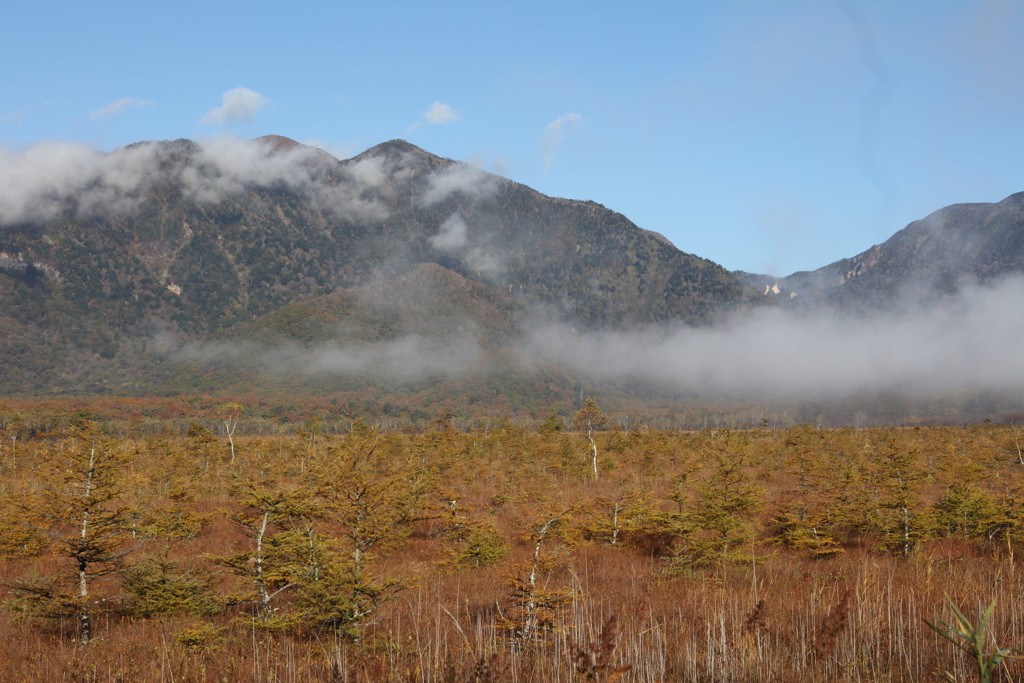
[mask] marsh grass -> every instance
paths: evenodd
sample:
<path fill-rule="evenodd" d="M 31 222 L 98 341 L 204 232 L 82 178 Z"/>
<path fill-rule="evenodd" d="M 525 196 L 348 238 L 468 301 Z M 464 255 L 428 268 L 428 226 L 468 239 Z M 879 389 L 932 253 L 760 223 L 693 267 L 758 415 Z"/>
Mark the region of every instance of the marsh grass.
<path fill-rule="evenodd" d="M 589 465 L 589 440 L 520 432 L 385 438 L 381 450 L 408 455 L 436 470 L 470 517 L 508 542 L 494 562 L 453 563 L 447 516 L 420 515 L 387 550 L 372 557 L 372 575 L 400 579 L 407 588 L 364 619 L 357 634 L 330 628 L 272 630 L 261 628 L 249 605 L 221 601 L 221 608 L 161 611 L 112 608 L 132 605 L 118 575 L 96 581 L 95 598 L 112 609 L 96 611 L 89 643 L 81 643 L 75 618 L 23 618 L 8 609 L 0 613 L 0 680 L 27 681 L 217 682 L 404 681 L 421 683 L 569 681 L 820 682 L 910 682 L 977 679 L 979 652 L 988 660 L 992 681 L 1024 681 L 1024 666 L 1007 651 L 1024 645 L 1024 574 L 1014 562 L 1021 540 L 1017 526 L 1002 528 L 992 540 L 933 532 L 907 554 L 883 552 L 880 532 L 836 524 L 829 530 L 844 551 L 823 556 L 779 542 L 771 524 L 782 507 L 792 508 L 794 474 L 785 465 L 787 433 L 753 437 L 747 474 L 763 494 L 763 504 L 746 520 L 756 532 L 744 547 L 757 561 L 723 562 L 666 572 L 675 545 L 686 541 L 657 529 L 632 529 L 612 544 L 582 540 L 569 532 L 545 541 L 542 555 L 559 561 L 538 567 L 533 588 L 568 596 L 527 641 L 508 631 L 509 575 L 528 576 L 538 548 L 523 529 L 539 512 L 516 492 L 530 485 L 573 498 L 573 515 L 586 515 L 585 498 L 599 490 L 590 478 L 562 468 L 566 442 Z M 230 484 L 257 468 L 272 470 L 281 487 L 297 485 L 306 442 L 287 436 L 275 439 L 235 437 L 235 462 L 227 448 L 198 456 L 187 449 L 188 437 L 157 443 L 142 442 L 130 476 L 136 504 L 168 505 L 164 475 L 170 469 L 190 477 L 188 510 L 208 520 L 197 532 L 171 542 L 140 534 L 129 562 L 143 570 L 154 556 L 229 597 L 245 588 L 240 578 L 202 559 L 245 552 L 250 542 L 229 520 L 237 506 Z M 662 514 L 684 515 L 693 490 L 674 486 L 673 473 L 687 469 L 700 481 L 700 435 L 633 435 L 600 435 L 598 445 L 613 461 L 616 476 L 630 472 L 647 485 Z M 918 440 L 923 466 L 949 442 L 987 468 L 978 488 L 1010 504 L 1019 497 L 1024 467 L 1000 450 L 1001 433 L 995 430 L 910 430 L 899 437 Z M 0 585 L 68 572 L 60 554 L 29 552 L 0 559 Z M 18 462 L 0 471 L 2 492 L 34 486 L 34 465 L 52 442 L 19 442 Z M 922 507 L 944 498 L 943 471 L 936 466 L 916 483 Z M 866 431 L 820 435 L 843 458 L 874 438 Z M 955 605 L 987 604 L 999 604 L 972 623 L 957 610 L 942 634 L 931 627 Z M 277 608 L 284 614 L 296 604 L 286 590 Z"/>

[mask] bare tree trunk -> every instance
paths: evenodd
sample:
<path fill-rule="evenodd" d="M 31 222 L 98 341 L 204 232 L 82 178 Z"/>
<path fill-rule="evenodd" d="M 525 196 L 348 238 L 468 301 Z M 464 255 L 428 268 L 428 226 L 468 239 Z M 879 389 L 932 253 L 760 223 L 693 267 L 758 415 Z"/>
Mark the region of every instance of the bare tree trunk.
<path fill-rule="evenodd" d="M 527 590 L 522 603 L 525 613 L 522 629 L 519 634 L 519 640 L 526 641 L 532 638 L 539 626 L 537 612 L 539 607 L 536 594 L 537 575 L 540 568 L 540 557 L 542 545 L 556 523 L 568 514 L 571 509 L 566 509 L 543 523 L 534 533 L 535 544 L 532 563 L 527 586 Z"/>
<path fill-rule="evenodd" d="M 88 561 L 80 554 L 78 559 L 79 571 L 79 588 L 80 608 L 79 615 L 81 631 L 80 636 L 83 643 L 87 643 L 91 638 L 91 623 L 88 602 Z M 96 450 L 94 446 L 90 452 L 90 456 L 83 497 L 87 499 L 91 497 L 93 486 L 93 478 L 95 471 Z M 89 527 L 89 510 L 83 511 L 80 535 L 83 547 L 87 542 Z"/>
<path fill-rule="evenodd" d="M 269 617 L 271 612 L 270 605 L 271 596 L 269 595 L 264 577 L 263 564 L 264 564 L 263 547 L 263 543 L 268 526 L 270 512 L 264 512 L 262 519 L 261 525 L 257 532 L 256 541 L 255 569 L 256 581 L 261 600 L 261 620 L 264 621 Z"/>
<path fill-rule="evenodd" d="M 619 533 L 619 518 L 620 506 L 618 500 L 614 501 L 612 525 L 613 526 L 611 544 L 616 546 Z"/>
<path fill-rule="evenodd" d="M 904 547 L 903 552 L 904 555 L 909 555 L 912 548 L 910 533 L 910 523 L 908 510 L 905 506 L 901 508 L 903 516 Z"/>
<path fill-rule="evenodd" d="M 521 640 L 529 640 L 537 629 L 537 618 L 536 583 L 539 561 L 540 552 L 544 536 L 540 536 L 536 541 L 531 572 L 529 576 L 528 587 L 529 592 L 526 598 L 524 606 L 526 612 L 521 635 Z"/>
<path fill-rule="evenodd" d="M 79 560 L 79 593 L 81 601 L 79 609 L 80 631 L 80 638 L 83 643 L 88 643 L 91 638 L 91 623 L 88 602 L 87 571 L 87 563 L 83 560 Z"/>
<path fill-rule="evenodd" d="M 229 441 L 231 457 L 230 461 L 233 465 L 235 461 L 235 449 L 233 441 L 233 433 L 237 427 L 238 419 L 232 420 L 227 419 L 223 422 L 225 429 Z"/>
<path fill-rule="evenodd" d="M 596 481 L 599 477 L 598 468 L 598 450 L 591 431 L 588 431 L 588 438 L 591 444 L 592 452 L 592 460 L 593 476 Z"/>

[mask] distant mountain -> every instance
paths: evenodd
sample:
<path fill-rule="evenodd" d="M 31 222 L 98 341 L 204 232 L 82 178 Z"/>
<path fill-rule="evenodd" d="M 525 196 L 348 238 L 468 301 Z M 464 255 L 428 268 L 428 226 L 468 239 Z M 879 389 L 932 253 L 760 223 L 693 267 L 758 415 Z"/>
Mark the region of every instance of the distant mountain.
<path fill-rule="evenodd" d="M 762 296 L 788 306 L 810 308 L 822 306 L 857 312 L 888 309 L 905 304 L 925 304 L 957 291 L 966 283 L 989 283 L 1008 275 L 1024 272 L 1024 195 L 1023 191 L 996 203 L 955 204 L 937 211 L 897 232 L 887 241 L 851 258 L 843 259 L 814 271 L 800 272 L 781 278 L 739 272 L 735 273 L 748 284 L 761 290 Z"/>
<path fill-rule="evenodd" d="M 205 147 L 186 140 L 140 143 L 106 154 L 54 158 L 42 180 L 0 200 L 0 393 L 131 393 L 195 389 L 205 358 L 224 360 L 214 349 L 244 343 L 248 350 L 286 342 L 291 345 L 376 344 L 411 338 L 441 345 L 455 336 L 471 338 L 488 353 L 500 353 L 527 320 L 559 320 L 579 329 L 618 329 L 670 320 L 699 325 L 759 299 L 739 278 L 713 262 L 678 250 L 664 238 L 595 203 L 547 197 L 523 185 L 429 153 L 403 141 L 390 141 L 344 161 L 286 138 L 271 136 L 248 142 L 214 140 Z"/>

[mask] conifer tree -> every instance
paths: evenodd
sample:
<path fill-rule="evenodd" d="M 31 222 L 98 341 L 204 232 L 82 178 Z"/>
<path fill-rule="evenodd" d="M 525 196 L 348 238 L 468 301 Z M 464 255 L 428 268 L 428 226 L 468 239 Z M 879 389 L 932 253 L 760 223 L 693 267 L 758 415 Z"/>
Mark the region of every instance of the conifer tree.
<path fill-rule="evenodd" d="M 552 410 L 548 415 L 540 426 L 538 431 L 543 434 L 553 434 L 562 431 L 564 426 L 562 418 L 556 411 Z"/>
<path fill-rule="evenodd" d="M 443 516 L 443 527 L 438 535 L 454 545 L 448 558 L 441 564 L 451 566 L 461 565 L 477 569 L 498 562 L 507 553 L 509 545 L 507 539 L 487 520 L 482 520 L 467 513 L 471 511 L 459 505 L 454 493 L 449 492 L 443 497 L 447 502 L 447 508 Z"/>
<path fill-rule="evenodd" d="M 137 618 L 150 618 L 167 615 L 186 614 L 207 615 L 217 613 L 223 605 L 214 592 L 215 580 L 208 572 L 172 559 L 166 553 L 142 561 L 124 570 L 121 588 L 127 596 L 119 609 L 120 613 Z"/>
<path fill-rule="evenodd" d="M 134 454 L 106 436 L 95 422 L 84 421 L 81 427 L 71 428 L 67 440 L 56 444 L 48 460 L 41 466 L 39 475 L 43 485 L 39 490 L 16 501 L 26 521 L 45 532 L 51 541 L 53 553 L 69 562 L 67 571 L 35 580 L 14 582 L 11 587 L 20 600 L 20 607 L 30 614 L 53 617 L 77 615 L 81 641 L 86 642 L 92 638 L 92 617 L 98 601 L 94 589 L 94 582 L 121 569 L 129 549 L 126 545 L 133 516 L 131 508 L 124 503 L 125 467 Z"/>
<path fill-rule="evenodd" d="M 648 527 L 654 515 L 647 496 L 636 482 L 628 478 L 620 477 L 615 481 L 597 489 L 588 508 L 590 515 L 589 532 L 595 537 L 611 545 L 619 545 L 622 532 Z"/>
<path fill-rule="evenodd" d="M 384 452 L 384 439 L 378 429 L 369 427 L 357 421 L 346 438 L 319 453 L 307 477 L 309 488 L 316 498 L 316 513 L 303 530 L 295 530 L 300 536 L 304 533 L 306 560 L 304 566 L 317 568 L 295 578 L 297 619 L 307 627 L 327 627 L 348 638 L 358 639 L 361 623 L 381 605 L 403 590 L 407 585 L 399 580 L 374 576 L 370 569 L 373 554 L 393 547 L 408 535 L 411 525 L 421 517 L 421 502 L 430 484 L 422 465 Z M 317 532 L 312 522 L 321 520 L 332 529 L 331 539 Z"/>
<path fill-rule="evenodd" d="M 862 525 L 866 530 L 879 534 L 881 547 L 891 552 L 907 555 L 922 541 L 932 536 L 933 520 L 921 490 L 926 475 L 920 463 L 920 452 L 916 445 L 903 444 L 896 429 L 889 428 L 882 431 L 876 439 L 867 445 L 868 486 L 873 505 L 867 511 L 868 515 Z"/>
<path fill-rule="evenodd" d="M 975 539 L 984 537 L 986 530 L 1002 521 L 995 499 L 983 484 L 993 474 L 983 461 L 969 456 L 966 446 L 954 435 L 946 441 L 936 460 L 936 478 L 945 488 L 944 494 L 933 504 L 933 514 L 936 531 L 944 535 Z"/>
<path fill-rule="evenodd" d="M 821 558 L 843 551 L 830 531 L 834 506 L 831 488 L 828 484 L 828 473 L 831 463 L 825 452 L 822 433 L 805 424 L 788 431 L 785 442 L 785 462 L 794 483 L 789 495 L 789 499 L 782 504 L 774 522 L 783 542 L 790 547 L 807 549 L 814 557 Z"/>
<path fill-rule="evenodd" d="M 328 449 L 311 470 L 309 483 L 324 507 L 324 513 L 338 525 L 341 546 L 357 566 L 366 567 L 370 552 L 392 546 L 406 536 L 412 523 L 419 519 L 421 501 L 428 488 L 427 472 L 417 463 L 387 457 L 379 452 L 382 441 L 380 430 L 356 422 L 347 438 L 341 443 Z"/>
<path fill-rule="evenodd" d="M 753 559 L 748 551 L 756 533 L 754 514 L 762 504 L 763 492 L 754 483 L 748 467 L 749 442 L 733 430 L 723 430 L 705 440 L 706 457 L 710 465 L 708 477 L 697 485 L 692 507 L 687 516 L 687 523 L 691 531 L 685 546 L 686 562 L 695 565 L 707 565 Z"/>
<path fill-rule="evenodd" d="M 242 502 L 242 508 L 231 515 L 231 520 L 242 533 L 251 540 L 251 547 L 243 552 L 212 558 L 219 564 L 229 569 L 253 588 L 229 600 L 234 603 L 246 603 L 255 605 L 257 617 L 262 624 L 269 624 L 276 610 L 274 598 L 295 585 L 298 561 L 297 544 L 292 528 L 293 521 L 309 514 L 312 504 L 308 491 L 298 488 L 276 490 L 266 483 L 248 485 Z"/>

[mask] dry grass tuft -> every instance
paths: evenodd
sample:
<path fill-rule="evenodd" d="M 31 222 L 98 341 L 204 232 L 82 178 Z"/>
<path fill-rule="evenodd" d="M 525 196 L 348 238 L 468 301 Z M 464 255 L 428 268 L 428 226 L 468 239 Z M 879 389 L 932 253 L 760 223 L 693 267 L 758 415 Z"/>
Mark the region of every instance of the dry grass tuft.
<path fill-rule="evenodd" d="M 617 615 L 612 614 L 605 623 L 597 640 L 586 647 L 571 643 L 570 653 L 575 666 L 575 670 L 587 680 L 614 682 L 633 667 L 629 664 L 614 666 L 614 652 L 616 647 L 618 623 Z"/>
<path fill-rule="evenodd" d="M 747 633 L 755 633 L 759 631 L 768 631 L 767 612 L 764 598 L 757 602 L 754 608 L 747 617 L 744 628 Z"/>

